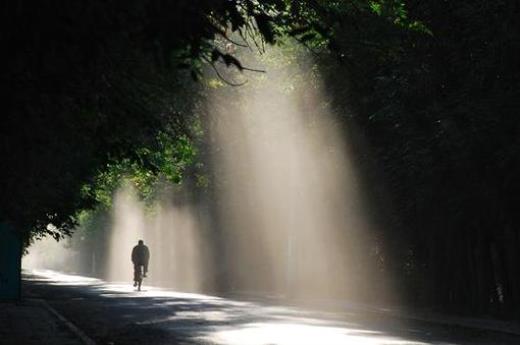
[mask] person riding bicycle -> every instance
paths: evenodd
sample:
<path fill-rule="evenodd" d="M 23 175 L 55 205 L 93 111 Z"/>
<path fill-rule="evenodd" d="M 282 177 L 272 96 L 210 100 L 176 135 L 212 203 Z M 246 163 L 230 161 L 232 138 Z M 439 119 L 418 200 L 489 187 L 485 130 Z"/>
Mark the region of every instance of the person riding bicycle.
<path fill-rule="evenodd" d="M 150 252 L 148 248 L 144 243 L 143 240 L 139 240 L 137 245 L 133 248 L 131 256 L 132 263 L 134 264 L 134 286 L 137 286 L 138 282 L 140 279 L 141 271 L 141 267 L 143 267 L 143 277 L 146 277 L 148 270 L 148 265 L 150 256 Z"/>

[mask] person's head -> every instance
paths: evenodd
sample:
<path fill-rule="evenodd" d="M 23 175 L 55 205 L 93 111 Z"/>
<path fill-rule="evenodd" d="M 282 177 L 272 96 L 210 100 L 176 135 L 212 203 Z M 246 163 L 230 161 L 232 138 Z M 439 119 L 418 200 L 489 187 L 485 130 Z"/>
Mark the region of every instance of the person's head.
<path fill-rule="evenodd" d="M 139 240 L 138 243 L 138 245 L 143 245 L 144 244 L 143 240 Z"/>

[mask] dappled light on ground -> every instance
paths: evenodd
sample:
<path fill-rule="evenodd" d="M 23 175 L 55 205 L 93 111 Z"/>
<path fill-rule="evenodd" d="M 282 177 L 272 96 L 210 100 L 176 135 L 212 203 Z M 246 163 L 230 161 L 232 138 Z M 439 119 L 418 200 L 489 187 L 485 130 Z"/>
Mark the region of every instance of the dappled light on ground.
<path fill-rule="evenodd" d="M 108 283 L 97 279 L 63 274 L 51 271 L 26 271 L 33 283 L 61 287 L 61 292 L 67 296 L 71 293 L 76 294 L 75 301 L 79 301 L 99 303 L 107 317 L 114 312 L 123 313 L 122 318 L 132 323 L 134 328 L 139 328 L 172 333 L 186 340 L 188 344 L 264 345 L 309 345 L 313 344 L 334 345 L 411 345 L 450 344 L 443 342 L 432 342 L 416 339 L 417 334 L 410 339 L 405 335 L 395 334 L 386 327 L 372 327 L 362 321 L 352 318 L 349 313 L 328 313 L 298 308 L 235 300 L 199 294 L 185 293 L 145 286 L 145 291 L 137 292 L 131 285 Z"/>
<path fill-rule="evenodd" d="M 221 344 L 232 345 L 262 345 L 266 344 L 287 345 L 313 345 L 317 344 L 338 345 L 424 345 L 428 343 L 411 341 L 385 335 L 375 331 L 370 331 L 358 329 L 300 324 L 286 323 L 254 323 L 243 325 L 237 329 L 218 331 L 205 339 Z"/>
<path fill-rule="evenodd" d="M 35 279 L 39 281 L 51 283 L 55 283 L 61 285 L 94 285 L 103 283 L 103 281 L 99 279 L 81 276 L 76 275 L 64 274 L 56 271 L 43 269 L 35 269 L 33 270 L 28 270 L 25 272 L 30 273 L 35 275 Z"/>

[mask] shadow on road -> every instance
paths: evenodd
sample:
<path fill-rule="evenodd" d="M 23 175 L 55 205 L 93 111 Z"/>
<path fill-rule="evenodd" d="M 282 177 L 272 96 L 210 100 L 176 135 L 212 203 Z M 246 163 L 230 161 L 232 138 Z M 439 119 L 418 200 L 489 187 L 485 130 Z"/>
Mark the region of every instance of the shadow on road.
<path fill-rule="evenodd" d="M 136 292 L 131 285 L 111 284 L 98 280 L 72 276 L 46 274 L 42 275 L 25 275 L 23 288 L 26 296 L 42 298 L 101 344 L 235 344 L 240 345 L 295 344 L 360 344 L 364 345 L 381 344 L 456 344 L 460 345 L 497 344 L 520 344 L 520 337 L 460 327 L 450 327 L 387 317 L 381 314 L 353 312 L 323 312 L 242 300 L 234 300 L 204 295 L 176 292 L 170 290 L 147 287 L 146 291 Z"/>

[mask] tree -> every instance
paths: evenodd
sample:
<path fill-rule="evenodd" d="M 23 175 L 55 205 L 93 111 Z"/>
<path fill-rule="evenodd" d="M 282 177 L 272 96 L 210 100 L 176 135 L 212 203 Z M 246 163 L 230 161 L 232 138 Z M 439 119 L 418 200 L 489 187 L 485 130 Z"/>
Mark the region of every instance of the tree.
<path fill-rule="evenodd" d="M 395 2 L 382 1 L 370 11 L 339 13 L 341 19 L 331 39 L 337 44 L 338 65 L 326 64 L 323 69 L 331 76 L 326 82 L 338 108 L 348 115 L 345 121 L 362 129 L 365 144 L 369 145 L 371 154 L 359 158 L 364 168 L 373 206 L 384 225 L 381 236 L 393 255 L 388 254 L 385 261 L 414 298 L 411 302 L 459 310 L 487 312 L 502 312 L 515 309 L 519 300 L 518 259 L 515 249 L 519 246 L 517 227 L 517 204 L 518 186 L 513 177 L 518 173 L 518 147 L 519 71 L 516 56 L 519 29 L 514 17 L 520 10 L 518 4 L 512 1 L 501 1 L 490 3 L 445 3 L 433 1 L 408 2 L 404 14 L 412 30 L 404 30 L 400 20 L 388 21 L 381 6 Z"/>
<path fill-rule="evenodd" d="M 84 193 L 84 187 L 108 165 L 122 159 L 141 161 L 154 171 L 154 164 L 138 153 L 140 148 L 154 148 L 161 132 L 175 138 L 187 134 L 185 124 L 190 117 L 190 101 L 196 88 L 189 82 L 183 69 L 190 71 L 193 78 L 197 78 L 203 63 L 222 63 L 244 70 L 238 60 L 215 46 L 214 40 L 217 36 L 230 41 L 228 32 L 239 31 L 243 37 L 259 32 L 265 41 L 272 43 L 278 33 L 273 29 L 277 23 L 289 26 L 289 19 L 299 15 L 289 11 L 290 5 L 284 1 L 215 1 L 211 0 L 183 1 L 78 1 L 64 3 L 48 0 L 35 3 L 27 1 L 8 1 L 3 4 L 1 43 L 7 53 L 1 56 L 4 116 L 0 134 L 2 141 L 0 152 L 5 161 L 1 176 L 3 193 L 0 199 L 0 219 L 14 224 L 22 232 L 51 233 L 57 237 L 71 229 L 76 211 L 91 206 L 95 200 Z M 47 228 L 51 222 L 58 231 Z"/>

